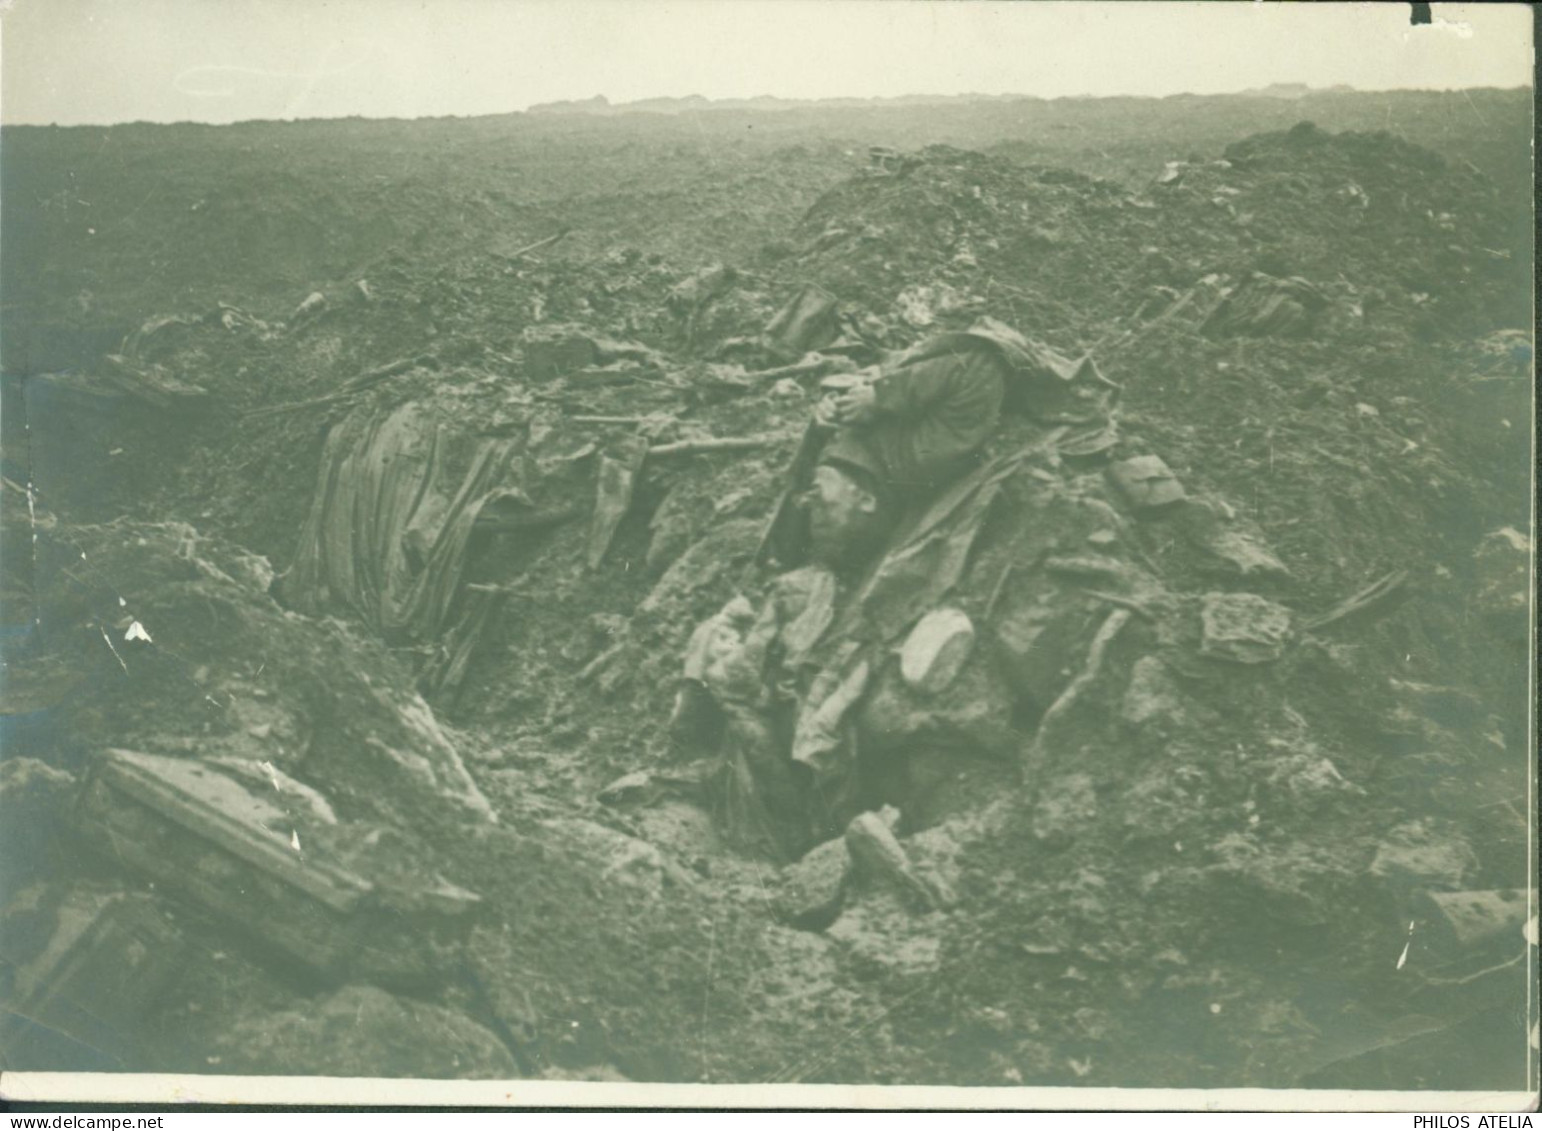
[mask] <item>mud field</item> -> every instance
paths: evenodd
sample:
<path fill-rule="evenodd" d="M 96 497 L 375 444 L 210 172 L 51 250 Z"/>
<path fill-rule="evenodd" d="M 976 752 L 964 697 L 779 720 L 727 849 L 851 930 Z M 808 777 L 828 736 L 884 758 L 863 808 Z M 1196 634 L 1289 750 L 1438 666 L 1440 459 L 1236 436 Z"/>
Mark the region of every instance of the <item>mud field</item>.
<path fill-rule="evenodd" d="M 938 109 L 499 119 L 6 130 L 4 317 L 3 1031 L 3 1068 L 450 1078 L 1162 1087 L 1524 1089 L 1537 939 L 1531 854 L 1531 238 L 1527 92 L 1002 104 Z M 807 653 L 822 677 L 862 654 L 866 679 L 834 740 L 856 768 L 842 806 L 743 795 L 733 739 L 669 726 L 694 630 L 739 597 L 759 611 L 786 582 L 756 552 L 825 377 L 986 316 L 1066 359 L 1090 359 L 1107 384 L 1094 417 L 1007 410 L 987 447 L 993 476 L 937 524 L 975 522 L 928 557 L 891 544 L 868 580 L 841 578 Z M 902 649 L 922 615 L 945 608 L 968 619 L 972 644 L 950 680 L 913 686 Z M 831 329 L 776 321 L 802 295 Z"/>

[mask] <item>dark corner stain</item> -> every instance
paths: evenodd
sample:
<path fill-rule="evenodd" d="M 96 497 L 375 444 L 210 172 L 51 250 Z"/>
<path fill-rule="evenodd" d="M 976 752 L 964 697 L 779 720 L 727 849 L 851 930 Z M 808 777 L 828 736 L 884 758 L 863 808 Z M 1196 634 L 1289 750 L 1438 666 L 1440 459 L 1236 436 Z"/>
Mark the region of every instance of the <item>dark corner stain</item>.
<path fill-rule="evenodd" d="M 1427 2 L 1414 2 L 1410 4 L 1411 9 L 1410 20 L 1411 25 L 1428 25 L 1432 23 L 1431 5 Z"/>

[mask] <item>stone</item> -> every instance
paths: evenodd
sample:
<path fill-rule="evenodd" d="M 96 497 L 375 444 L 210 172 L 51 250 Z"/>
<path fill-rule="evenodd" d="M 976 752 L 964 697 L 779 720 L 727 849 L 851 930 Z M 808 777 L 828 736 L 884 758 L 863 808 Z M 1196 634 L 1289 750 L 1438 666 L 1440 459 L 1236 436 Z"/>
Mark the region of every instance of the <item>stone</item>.
<path fill-rule="evenodd" d="M 1123 721 L 1137 727 L 1160 721 L 1176 721 L 1182 718 L 1183 712 L 1179 691 L 1165 663 L 1158 656 L 1148 655 L 1139 658 L 1132 667 L 1130 681 L 1121 705 L 1120 716 Z"/>
<path fill-rule="evenodd" d="M 828 926 L 839 913 L 851 865 L 851 856 L 844 837 L 837 837 L 818 845 L 796 862 L 782 869 L 781 882 L 776 901 L 778 913 L 792 926 L 815 930 Z"/>
<path fill-rule="evenodd" d="M 357 826 L 295 823 L 304 816 L 286 810 L 204 763 L 109 749 L 94 761 L 74 819 L 81 838 L 118 867 L 145 878 L 233 926 L 276 955 L 328 980 L 361 977 L 395 986 L 433 985 L 454 962 L 482 902 L 476 895 L 429 874 L 413 874 L 410 846 L 393 851 L 380 830 L 371 832 Z M 392 858 L 409 862 L 393 874 L 388 863 Z"/>
<path fill-rule="evenodd" d="M 1261 534 L 1248 528 L 1229 506 L 1217 501 L 1191 498 L 1174 509 L 1174 525 L 1187 542 L 1207 558 L 1215 573 L 1234 577 L 1280 580 L 1289 578 L 1291 572 L 1265 543 Z"/>
<path fill-rule="evenodd" d="M 297 321 L 303 318 L 317 315 L 327 307 L 327 299 L 322 292 L 316 291 L 309 294 L 298 306 L 291 317 Z"/>
<path fill-rule="evenodd" d="M 1210 593 L 1203 596 L 1201 610 L 1202 632 L 1200 654 L 1209 658 L 1250 665 L 1277 661 L 1291 638 L 1291 613 L 1287 608 L 1254 593 Z"/>
<path fill-rule="evenodd" d="M 653 844 L 589 820 L 573 817 L 558 817 L 539 821 L 539 827 L 545 831 L 551 845 L 567 850 L 591 866 L 601 881 L 655 899 L 661 896 L 666 875 L 679 884 L 690 884 L 690 879 Z"/>
<path fill-rule="evenodd" d="M 942 943 L 941 931 L 943 916 L 936 914 L 919 915 L 898 892 L 886 888 L 848 906 L 826 931 L 824 935 L 840 946 L 848 958 L 889 975 L 901 977 L 923 977 L 935 973 L 941 965 Z"/>
<path fill-rule="evenodd" d="M 936 694 L 951 685 L 974 649 L 975 629 L 969 617 L 957 608 L 943 608 L 926 614 L 911 631 L 900 651 L 900 668 L 902 677 L 909 688 L 924 694 Z"/>
<path fill-rule="evenodd" d="M 1517 888 L 1479 891 L 1427 892 L 1421 901 L 1428 917 L 1425 922 L 1447 940 L 1459 947 L 1469 947 L 1497 939 L 1509 943 L 1517 942 L 1527 918 L 1528 893 Z"/>
<path fill-rule="evenodd" d="M 599 802 L 606 805 L 617 806 L 645 803 L 657 795 L 658 789 L 654 782 L 652 773 L 646 770 L 637 770 L 616 779 L 600 790 L 596 796 Z"/>
<path fill-rule="evenodd" d="M 1108 473 L 1114 484 L 1136 510 L 1155 510 L 1180 502 L 1186 495 L 1184 488 L 1161 458 L 1153 454 L 1126 459 L 1110 465 Z"/>

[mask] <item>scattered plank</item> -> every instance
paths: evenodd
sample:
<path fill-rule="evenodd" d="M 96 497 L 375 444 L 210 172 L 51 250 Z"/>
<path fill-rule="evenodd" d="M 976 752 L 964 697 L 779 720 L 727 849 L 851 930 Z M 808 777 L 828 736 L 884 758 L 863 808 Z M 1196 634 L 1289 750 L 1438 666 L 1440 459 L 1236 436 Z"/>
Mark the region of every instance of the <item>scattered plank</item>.
<path fill-rule="evenodd" d="M 766 434 L 756 436 L 687 440 L 650 447 L 647 453 L 650 457 L 659 457 L 729 451 L 743 451 L 778 445 L 785 442 L 788 437 L 782 434 Z"/>
<path fill-rule="evenodd" d="M 1395 601 L 1405 595 L 1404 589 L 1409 576 L 1407 570 L 1395 570 L 1383 576 L 1364 588 L 1348 597 L 1323 614 L 1304 622 L 1303 627 L 1310 631 L 1320 629 L 1352 617 L 1368 616 L 1376 612 L 1390 611 Z"/>
<path fill-rule="evenodd" d="M 242 415 L 248 418 L 258 418 L 324 406 L 346 400 L 387 379 L 418 366 L 431 366 L 437 362 L 430 354 L 416 357 L 403 358 L 359 375 L 346 382 L 339 390 L 326 395 L 305 400 L 249 410 Z"/>

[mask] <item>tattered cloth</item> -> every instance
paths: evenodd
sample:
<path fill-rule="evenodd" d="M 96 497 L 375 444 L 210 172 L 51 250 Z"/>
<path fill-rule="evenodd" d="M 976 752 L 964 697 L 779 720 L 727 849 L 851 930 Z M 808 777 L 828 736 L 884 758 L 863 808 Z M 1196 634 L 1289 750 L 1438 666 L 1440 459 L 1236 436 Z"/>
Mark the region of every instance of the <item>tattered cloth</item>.
<path fill-rule="evenodd" d="M 983 317 L 967 330 L 935 334 L 911 348 L 895 364 L 903 364 L 953 354 L 987 345 L 1006 363 L 1012 377 L 1007 386 L 1004 408 L 1024 413 L 1044 423 L 1085 423 L 1106 419 L 1120 387 L 1101 373 L 1091 355 L 1072 361 L 1041 342 L 1030 339 L 995 318 Z"/>
<path fill-rule="evenodd" d="M 283 587 L 285 601 L 302 611 L 316 613 L 339 604 L 356 614 L 388 641 L 436 641 L 447 626 L 462 580 L 475 520 L 485 505 L 496 498 L 523 498 L 523 491 L 510 483 L 522 445 L 518 439 L 474 435 L 440 422 L 423 403 L 409 403 L 388 412 L 355 412 L 328 437 L 312 507 L 302 532 L 294 566 Z"/>

